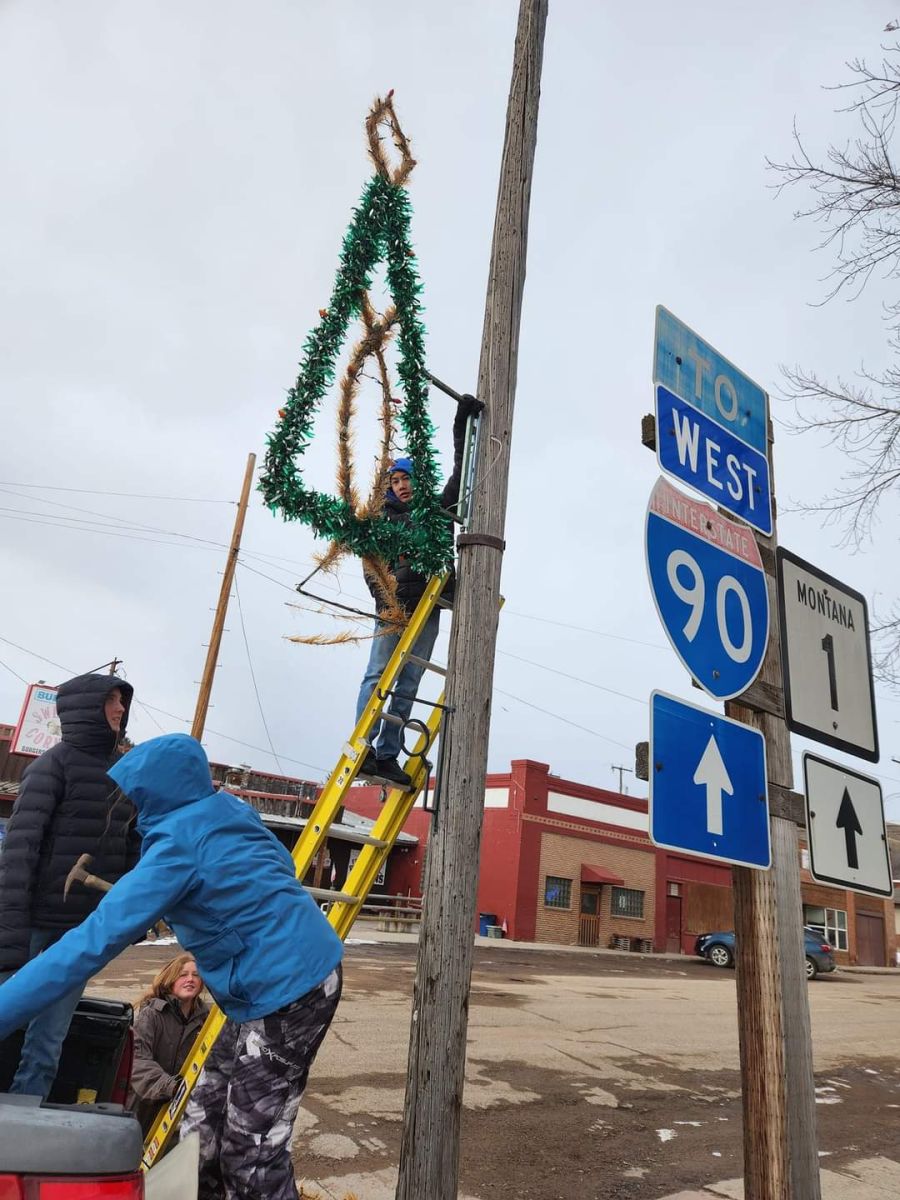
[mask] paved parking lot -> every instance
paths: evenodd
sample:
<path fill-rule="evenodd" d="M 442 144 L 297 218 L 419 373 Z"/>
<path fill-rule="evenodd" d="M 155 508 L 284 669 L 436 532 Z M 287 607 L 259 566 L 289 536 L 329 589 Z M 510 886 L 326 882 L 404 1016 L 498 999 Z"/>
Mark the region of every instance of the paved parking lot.
<path fill-rule="evenodd" d="M 741 1121 L 734 975 L 697 961 L 482 947 L 476 949 L 463 1129 L 461 1191 L 475 1200 L 503 1195 L 528 1200 L 650 1200 L 741 1175 Z M 315 1068 L 293 1145 L 299 1178 L 328 1200 L 353 1192 L 362 1200 L 392 1198 L 400 1135 L 415 946 L 366 942 L 361 937 L 347 946 L 345 996 Z M 871 1155 L 897 1156 L 900 1115 L 900 1053 L 896 1034 L 900 1003 L 900 972 L 876 975 L 842 973 L 810 984 L 823 1165 L 834 1167 Z M 97 992 L 133 996 L 173 948 L 133 947 L 97 980 Z"/>

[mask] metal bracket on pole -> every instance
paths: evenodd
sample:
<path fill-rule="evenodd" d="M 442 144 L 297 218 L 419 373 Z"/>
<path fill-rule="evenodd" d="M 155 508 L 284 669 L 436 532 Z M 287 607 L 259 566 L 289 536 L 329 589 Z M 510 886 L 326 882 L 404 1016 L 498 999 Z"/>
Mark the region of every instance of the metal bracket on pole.
<path fill-rule="evenodd" d="M 478 413 L 482 412 L 485 407 L 484 402 L 479 400 L 469 394 L 461 394 L 439 379 L 430 372 L 426 371 L 425 373 L 430 382 L 441 391 L 459 403 L 465 399 L 474 400 L 478 406 Z"/>

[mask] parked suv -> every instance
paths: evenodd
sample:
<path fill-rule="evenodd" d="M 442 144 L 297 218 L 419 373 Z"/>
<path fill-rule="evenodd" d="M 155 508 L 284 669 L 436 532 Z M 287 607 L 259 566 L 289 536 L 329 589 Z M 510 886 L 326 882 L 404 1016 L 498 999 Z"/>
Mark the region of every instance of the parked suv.
<path fill-rule="evenodd" d="M 717 967 L 726 968 L 734 965 L 735 949 L 735 935 L 733 931 L 700 934 L 695 941 L 695 953 Z M 804 948 L 807 979 L 813 980 L 820 973 L 829 973 L 836 969 L 833 948 L 818 932 L 807 927 L 804 931 Z"/>

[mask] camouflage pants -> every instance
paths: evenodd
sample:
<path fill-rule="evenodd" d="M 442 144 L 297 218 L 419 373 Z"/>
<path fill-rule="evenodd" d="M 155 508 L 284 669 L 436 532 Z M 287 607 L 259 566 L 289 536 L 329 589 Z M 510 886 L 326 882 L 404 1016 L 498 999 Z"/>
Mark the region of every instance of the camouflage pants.
<path fill-rule="evenodd" d="M 290 1151 L 292 1131 L 311 1065 L 333 1018 L 341 993 L 342 975 L 340 965 L 322 983 L 294 1003 L 266 1017 L 241 1023 L 226 1022 L 189 1100 L 181 1125 L 182 1136 L 196 1130 L 200 1136 L 200 1175 L 199 1200 L 294 1200 L 298 1197 Z"/>

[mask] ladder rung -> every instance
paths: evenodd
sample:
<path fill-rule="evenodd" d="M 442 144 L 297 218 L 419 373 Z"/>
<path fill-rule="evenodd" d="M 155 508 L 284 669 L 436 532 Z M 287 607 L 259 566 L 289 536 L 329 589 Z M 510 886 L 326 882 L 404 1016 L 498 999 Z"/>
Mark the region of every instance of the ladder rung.
<path fill-rule="evenodd" d="M 436 606 L 445 609 L 453 610 L 453 601 L 439 596 L 435 601 Z"/>
<path fill-rule="evenodd" d="M 447 668 L 441 666 L 421 657 L 412 654 L 408 656 L 407 661 L 415 664 L 425 669 L 430 670 L 442 676 L 447 676 Z"/>
<path fill-rule="evenodd" d="M 331 889 L 313 887 L 304 885 L 306 890 L 314 899 L 335 902 L 355 904 L 359 899 L 357 896 L 347 893 L 335 891 Z"/>
<path fill-rule="evenodd" d="M 394 715 L 395 714 L 382 712 L 380 720 L 402 727 L 406 724 L 404 719 Z"/>
<path fill-rule="evenodd" d="M 348 830 L 341 832 L 337 832 L 338 826 L 332 825 L 328 834 L 329 839 L 333 838 L 359 845 L 370 845 L 378 848 L 382 848 L 386 847 L 388 843 L 383 840 L 362 832 L 353 830 Z"/>

